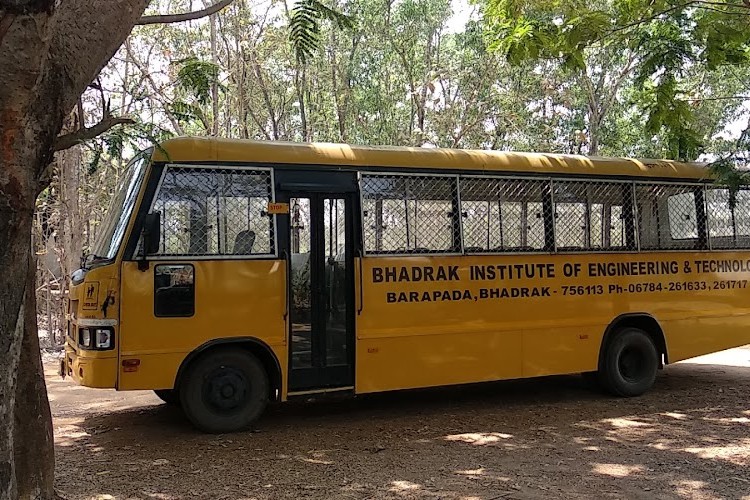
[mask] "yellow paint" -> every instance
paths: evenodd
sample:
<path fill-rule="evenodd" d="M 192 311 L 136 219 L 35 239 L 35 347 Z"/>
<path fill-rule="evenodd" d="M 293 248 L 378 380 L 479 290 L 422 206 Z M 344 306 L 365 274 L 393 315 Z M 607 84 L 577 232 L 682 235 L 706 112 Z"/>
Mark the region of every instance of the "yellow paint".
<path fill-rule="evenodd" d="M 101 353 L 81 351 L 77 352 L 75 348 L 68 342 L 65 349 L 65 357 L 68 373 L 76 383 L 84 386 L 96 388 L 111 388 L 115 387 L 117 375 L 117 356 L 101 356 Z"/>
<path fill-rule="evenodd" d="M 750 286 L 740 289 L 673 290 L 620 292 L 616 290 L 688 282 L 708 283 L 750 279 L 750 273 L 698 273 L 694 267 L 686 273 L 685 262 L 712 259 L 748 259 L 748 252 L 665 252 L 559 255 L 436 256 L 366 257 L 354 265 L 357 304 L 355 390 L 360 393 L 595 370 L 602 338 L 608 325 L 621 314 L 643 312 L 652 315 L 664 329 L 670 362 L 750 342 Z M 124 244 L 113 263 L 89 271 L 83 283 L 70 287 L 70 333 L 66 353 L 68 368 L 77 383 L 92 387 L 113 387 L 121 390 L 172 388 L 179 367 L 191 352 L 214 339 L 254 337 L 270 346 L 282 369 L 282 399 L 286 399 L 288 352 L 286 313 L 286 272 L 283 260 L 183 260 L 151 262 L 146 272 L 124 257 Z M 346 168 L 374 165 L 404 167 L 427 165 L 439 169 L 557 173 L 701 179 L 708 175 L 702 166 L 676 162 L 621 159 L 595 159 L 577 156 L 399 148 L 371 148 L 324 144 L 294 144 L 183 138 L 168 141 L 154 151 L 154 161 L 240 162 L 248 159 L 263 164 L 334 165 Z M 154 314 L 154 266 L 159 263 L 192 264 L 195 269 L 196 314 L 188 318 L 157 318 Z M 590 264 L 635 261 L 663 262 L 678 261 L 677 274 L 634 277 L 591 277 L 585 272 Z M 374 269 L 392 266 L 457 267 L 457 280 L 438 282 L 374 282 Z M 79 322 L 86 319 L 115 321 L 116 350 L 99 352 L 78 349 L 76 335 Z M 510 266 L 518 264 L 546 265 L 555 275 L 532 279 L 470 279 L 470 266 Z M 482 299 L 482 289 L 522 289 L 547 287 L 550 296 Z M 456 290 L 463 300 L 388 302 L 388 293 L 400 293 L 451 297 Z M 140 359 L 138 371 L 124 372 L 122 360 Z M 584 295 L 565 295 L 564 287 L 583 287 Z M 580 273 L 565 277 L 564 268 L 579 265 Z M 143 189 L 136 202 L 136 214 L 142 202 Z M 108 299 L 110 304 L 105 315 L 102 306 Z M 588 293 L 602 285 L 602 293 Z M 132 230 L 132 217 L 125 238 Z"/>
<path fill-rule="evenodd" d="M 373 165 L 399 167 L 430 166 L 428 168 L 496 172 L 505 171 L 539 173 L 635 176 L 640 177 L 674 177 L 700 179 L 708 177 L 708 170 L 701 165 L 664 160 L 589 157 L 577 155 L 562 155 L 543 153 L 517 153 L 483 150 L 465 150 L 436 148 L 370 147 L 322 143 L 299 143 L 183 137 L 166 141 L 154 151 L 153 161 L 181 162 L 200 161 L 231 162 L 245 162 L 250 161 L 261 164 L 292 164 L 310 168 L 314 165 L 333 165 L 343 167 L 368 167 Z"/>
<path fill-rule="evenodd" d="M 609 324 L 621 314 L 648 313 L 657 320 L 664 331 L 670 362 L 750 343 L 750 273 L 731 274 L 701 273 L 691 264 L 692 273 L 685 273 L 684 263 L 710 259 L 747 259 L 747 253 L 708 253 L 682 252 L 672 253 L 557 255 L 517 255 L 441 257 L 363 258 L 364 302 L 357 326 L 357 393 L 467 382 L 582 372 L 596 369 L 601 340 Z M 677 261 L 678 274 L 620 277 L 590 277 L 587 272 L 590 263 Z M 458 281 L 428 282 L 375 282 L 375 270 L 393 266 L 411 268 L 458 266 Z M 555 276 L 531 279 L 471 280 L 469 266 L 512 266 L 518 264 L 551 265 Z M 549 287 L 550 297 L 529 297 L 481 299 L 481 289 L 504 288 L 512 295 L 513 289 Z M 416 294 L 417 299 L 434 296 L 435 291 L 463 294 L 468 292 L 473 299 L 420 302 L 388 302 L 388 294 Z M 706 288 L 725 280 L 747 280 L 746 288 L 739 290 L 668 290 L 685 282 L 706 283 Z M 662 285 L 662 291 L 634 291 L 645 284 Z M 578 276 L 565 277 L 566 264 L 571 269 L 580 264 Z M 572 287 L 583 287 L 584 295 L 564 295 Z M 598 286 L 602 287 L 602 294 L 587 294 Z M 610 287 L 622 287 L 623 291 L 610 291 Z M 636 287 L 632 293 L 627 291 L 630 286 Z"/>
<path fill-rule="evenodd" d="M 261 340 L 274 351 L 282 367 L 286 367 L 285 302 L 284 284 L 285 268 L 283 261 L 273 260 L 217 260 L 213 261 L 193 261 L 195 281 L 195 313 L 192 317 L 162 318 L 154 316 L 154 265 L 170 262 L 162 261 L 152 263 L 147 271 L 139 271 L 136 262 L 125 262 L 122 266 L 122 303 L 120 309 L 122 337 L 120 347 L 121 359 L 138 358 L 142 362 L 137 372 L 120 372 L 119 389 L 172 388 L 181 362 L 188 354 L 205 343 L 217 338 L 250 337 Z"/>

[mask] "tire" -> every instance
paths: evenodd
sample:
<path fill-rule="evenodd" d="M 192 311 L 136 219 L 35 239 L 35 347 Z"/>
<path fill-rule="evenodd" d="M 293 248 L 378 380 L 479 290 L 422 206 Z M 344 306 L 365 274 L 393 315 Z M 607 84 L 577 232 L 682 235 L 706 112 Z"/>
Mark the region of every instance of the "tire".
<path fill-rule="evenodd" d="M 184 413 L 195 427 L 207 433 L 228 433 L 244 430 L 251 426 L 263 412 L 269 400 L 269 383 L 268 376 L 261 362 L 253 355 L 240 349 L 223 349 L 210 352 L 200 357 L 190 365 L 180 385 L 180 399 Z"/>
<path fill-rule="evenodd" d="M 599 378 L 603 386 L 608 392 L 621 397 L 632 397 L 641 395 L 647 391 L 653 386 L 659 366 L 659 355 L 654 343 L 647 333 L 640 329 L 628 327 L 617 331 L 607 344 L 601 363 L 599 371 Z"/>
<path fill-rule="evenodd" d="M 180 406 L 179 394 L 177 390 L 171 389 L 163 389 L 161 390 L 154 390 L 155 395 L 161 399 L 165 403 L 170 406 Z"/>

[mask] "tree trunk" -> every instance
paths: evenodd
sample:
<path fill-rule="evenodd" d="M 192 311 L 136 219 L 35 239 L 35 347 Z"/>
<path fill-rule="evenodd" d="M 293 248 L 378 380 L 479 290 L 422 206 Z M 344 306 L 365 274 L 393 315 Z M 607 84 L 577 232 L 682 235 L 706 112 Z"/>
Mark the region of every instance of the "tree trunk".
<path fill-rule="evenodd" d="M 597 156 L 599 153 L 599 140 L 601 119 L 599 113 L 595 110 L 592 109 L 589 115 L 589 145 L 588 156 Z"/>
<path fill-rule="evenodd" d="M 0 500 L 33 499 L 52 499 L 53 444 L 50 432 L 51 421 L 40 363 L 35 330 L 36 325 L 31 257 L 31 232 L 35 199 L 45 170 L 51 162 L 55 140 L 62 127 L 63 119 L 73 108 L 84 90 L 119 47 L 146 6 L 149 0 L 109 0 L 106 10 L 91 0 L 12 0 L 0 0 L 0 66 L 2 73 L 0 80 L 0 270 L 0 398 Z"/>
<path fill-rule="evenodd" d="M 34 289 L 28 283 L 33 283 L 35 274 L 30 272 L 29 262 L 31 251 L 30 239 L 33 215 L 33 201 L 35 190 L 30 188 L 31 184 L 29 177 L 19 166 L 5 161 L 7 154 L 6 142 L 2 141 L 0 168 L 0 267 L 3 271 L 0 275 L 0 351 L 3 355 L 0 364 L 0 500 L 20 498 L 19 486 L 26 488 L 24 484 L 19 485 L 17 479 L 18 471 L 15 463 L 16 453 L 20 446 L 14 423 L 18 382 L 17 375 L 28 368 L 19 365 L 24 333 L 24 298 L 34 297 Z M 9 133 L 4 122 L 0 117 L 0 137 L 7 138 Z M 37 450 L 42 454 L 51 455 L 51 448 Z"/>
<path fill-rule="evenodd" d="M 219 103 L 218 80 L 218 75 L 217 78 L 213 79 L 211 86 L 212 98 L 212 120 L 211 135 L 218 136 L 219 126 Z M 210 45 L 211 49 L 212 63 L 218 67 L 219 64 L 217 52 L 217 38 L 216 15 L 212 15 L 210 18 Z"/>
<path fill-rule="evenodd" d="M 58 247 L 58 255 L 61 269 L 58 290 L 58 318 L 65 319 L 65 299 L 69 286 L 69 275 L 80 266 L 84 237 L 84 226 L 81 215 L 80 198 L 80 167 L 82 159 L 81 146 L 74 147 L 56 154 L 58 169 L 58 181 L 57 192 L 59 193 L 60 219 L 58 234 L 61 243 Z M 63 344 L 65 340 L 65 330 L 64 321 L 61 321 L 60 336 L 59 343 Z"/>
<path fill-rule="evenodd" d="M 36 266 L 33 259 L 29 259 L 30 269 L 28 276 L 24 308 L 24 334 L 19 363 L 19 369 L 16 393 L 14 428 L 16 474 L 18 497 L 22 499 L 55 499 L 53 479 L 54 475 L 53 431 L 50 408 L 48 402 L 36 324 L 36 309 L 33 277 Z M 39 453 L 43 450 L 49 450 L 49 453 Z"/>

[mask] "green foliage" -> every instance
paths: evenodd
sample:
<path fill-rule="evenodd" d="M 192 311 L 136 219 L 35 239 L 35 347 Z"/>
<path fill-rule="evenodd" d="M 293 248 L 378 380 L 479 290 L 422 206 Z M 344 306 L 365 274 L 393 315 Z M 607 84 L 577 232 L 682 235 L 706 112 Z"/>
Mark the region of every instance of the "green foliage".
<path fill-rule="evenodd" d="M 750 164 L 750 124 L 741 134 L 734 147 L 730 153 L 721 156 L 709 165 L 712 173 L 716 178 L 718 183 L 728 186 L 730 190 L 730 204 L 734 205 L 735 195 L 740 187 L 750 185 L 750 172 L 747 168 Z M 737 168 L 742 165 L 745 168 Z"/>
<path fill-rule="evenodd" d="M 291 13 L 289 37 L 298 61 L 304 64 L 310 59 L 312 55 L 320 46 L 321 21 L 326 20 L 333 22 L 340 29 L 351 29 L 354 25 L 353 18 L 329 7 L 317 0 L 297 0 Z"/>
<path fill-rule="evenodd" d="M 703 9 L 657 15 L 677 3 L 657 0 L 582 0 L 564 1 L 500 0 L 484 4 L 483 19 L 472 18 L 465 29 L 451 25 L 451 0 L 334 0 L 323 5 L 309 3 L 299 10 L 263 9 L 253 2 L 235 2 L 215 17 L 216 43 L 211 45 L 211 22 L 138 27 L 131 42 L 135 57 L 153 76 L 153 82 L 135 65 L 111 71 L 110 81 L 120 81 L 120 74 L 130 71 L 123 113 L 183 134 L 228 136 L 267 140 L 315 141 L 540 151 L 591 154 L 592 126 L 598 126 L 599 155 L 692 158 L 705 148 L 718 156 L 736 145 L 716 137 L 724 126 L 738 118 L 738 101 L 710 98 L 747 93 L 750 72 L 745 66 L 728 66 L 741 51 L 721 52 L 719 41 L 731 38 L 743 49 L 739 19 L 713 27 L 702 21 L 700 38 L 712 42 L 712 69 L 697 61 L 709 58 L 691 34 L 699 16 L 729 17 Z M 339 24 L 331 12 L 346 12 L 357 24 Z M 312 33 L 298 48 L 292 40 L 305 32 Z M 217 101 L 213 101 L 212 83 L 221 84 Z M 510 38 L 494 36 L 505 29 Z M 128 141 L 122 148 L 129 155 Z"/>
<path fill-rule="evenodd" d="M 593 0 L 589 2 L 543 2 L 539 0 L 486 0 L 484 13 L 489 47 L 515 65 L 552 58 L 568 69 L 585 73 L 590 68 L 586 60 L 593 52 L 613 47 L 631 51 L 635 55 L 636 66 L 632 83 L 639 91 L 633 104 L 647 112 L 646 131 L 653 136 L 661 134 L 666 142 L 666 151 L 671 158 L 692 159 L 699 154 L 706 139 L 696 125 L 696 108 L 685 99 L 688 88 L 685 83 L 695 73 L 716 70 L 726 65 L 747 66 L 750 61 L 750 8 L 740 0 L 729 0 L 725 2 L 696 2 L 680 0 Z"/>
<path fill-rule="evenodd" d="M 102 166 L 110 162 L 120 163 L 127 157 L 132 155 L 134 151 L 139 151 L 150 146 L 158 147 L 159 143 L 175 135 L 171 132 L 152 123 L 138 121 L 133 125 L 115 128 L 108 131 L 87 144 L 89 151 L 86 172 L 89 176 L 96 174 Z"/>
<path fill-rule="evenodd" d="M 177 79 L 177 83 L 179 87 L 193 95 L 199 104 L 205 105 L 210 101 L 212 86 L 217 85 L 222 92 L 224 88 L 219 80 L 220 70 L 219 66 L 211 62 L 201 60 L 196 57 L 190 57 L 176 61 L 174 64 L 178 66 Z"/>
<path fill-rule="evenodd" d="M 207 131 L 208 129 L 208 124 L 204 113 L 200 106 L 183 101 L 178 99 L 171 103 L 170 108 L 173 115 L 179 120 L 183 122 L 200 122 Z"/>

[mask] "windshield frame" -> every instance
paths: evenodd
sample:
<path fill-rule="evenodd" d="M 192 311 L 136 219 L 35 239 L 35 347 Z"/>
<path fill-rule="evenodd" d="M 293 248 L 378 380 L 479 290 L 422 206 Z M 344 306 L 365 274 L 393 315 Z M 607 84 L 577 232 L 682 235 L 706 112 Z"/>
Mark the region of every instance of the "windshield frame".
<path fill-rule="evenodd" d="M 90 262 L 111 262 L 116 258 L 124 240 L 126 232 L 135 210 L 135 206 L 146 176 L 147 167 L 150 162 L 152 149 L 148 149 L 137 154 L 128 164 L 126 168 L 126 175 L 122 178 L 103 219 L 100 224 L 95 241 L 91 248 L 91 254 L 87 259 L 86 267 L 90 267 Z"/>

